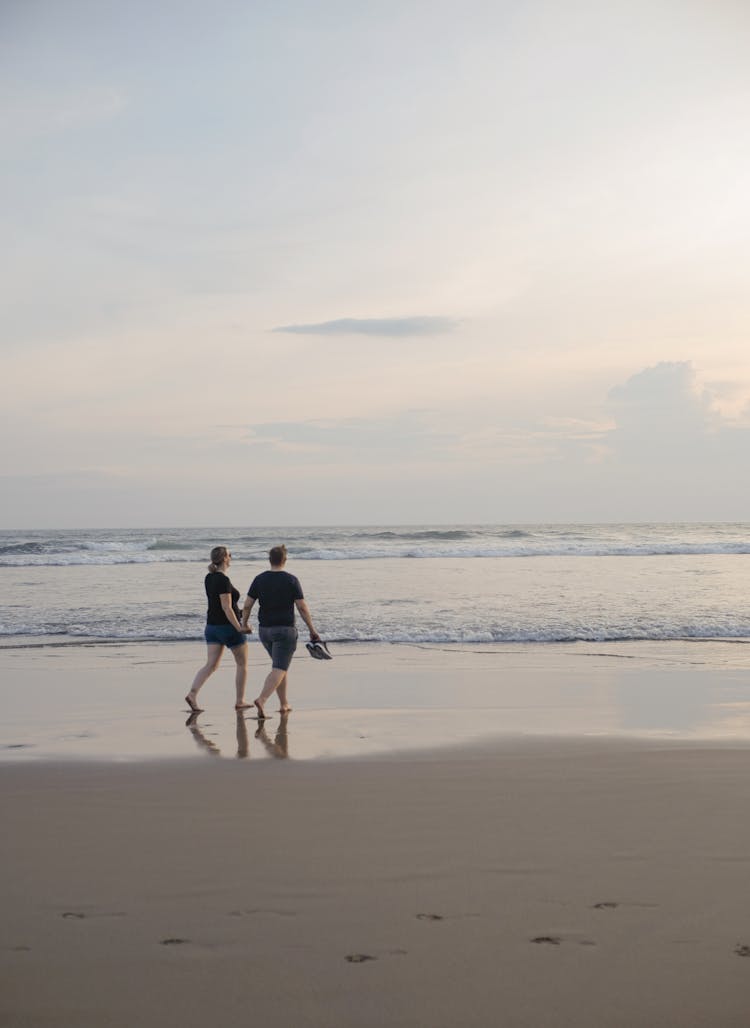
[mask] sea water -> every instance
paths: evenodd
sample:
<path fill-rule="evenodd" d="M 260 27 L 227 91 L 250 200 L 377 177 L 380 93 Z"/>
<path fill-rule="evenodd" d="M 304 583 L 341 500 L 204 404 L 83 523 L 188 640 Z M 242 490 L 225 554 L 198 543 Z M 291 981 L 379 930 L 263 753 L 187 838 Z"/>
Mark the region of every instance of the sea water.
<path fill-rule="evenodd" d="M 205 620 L 203 581 L 211 547 L 220 543 L 229 546 L 233 555 L 230 577 L 244 595 L 253 577 L 267 567 L 267 548 L 281 541 L 289 547 L 288 569 L 300 578 L 319 631 L 331 642 L 449 644 L 598 642 L 636 640 L 750 640 L 750 524 L 496 525 L 185 529 L 0 532 L 0 646 L 98 642 L 200 640 Z"/>

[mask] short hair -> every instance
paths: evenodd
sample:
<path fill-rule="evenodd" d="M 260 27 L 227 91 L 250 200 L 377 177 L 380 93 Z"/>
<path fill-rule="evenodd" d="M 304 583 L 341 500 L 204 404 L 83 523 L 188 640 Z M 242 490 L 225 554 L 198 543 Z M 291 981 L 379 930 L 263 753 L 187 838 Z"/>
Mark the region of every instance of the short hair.
<path fill-rule="evenodd" d="M 272 547 L 269 551 L 269 560 L 271 565 L 275 567 L 281 566 L 287 560 L 287 550 L 286 545 L 282 544 Z"/>

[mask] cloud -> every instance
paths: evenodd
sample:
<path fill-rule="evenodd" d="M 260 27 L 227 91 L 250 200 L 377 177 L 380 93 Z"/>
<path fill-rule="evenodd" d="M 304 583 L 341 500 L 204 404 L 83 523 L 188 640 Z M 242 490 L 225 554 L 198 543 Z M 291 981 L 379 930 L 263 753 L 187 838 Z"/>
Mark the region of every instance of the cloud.
<path fill-rule="evenodd" d="M 622 453 L 627 453 L 647 464 L 668 451 L 685 463 L 696 460 L 712 444 L 721 445 L 734 436 L 730 427 L 723 423 L 713 407 L 708 392 L 699 390 L 695 370 L 690 362 L 663 362 L 639 371 L 622 385 L 611 390 L 609 395 L 610 407 L 616 425 L 607 442 Z"/>
<path fill-rule="evenodd" d="M 689 361 L 677 362 L 662 362 L 644 369 L 632 376 L 624 384 L 611 389 L 609 397 L 618 410 L 621 418 L 637 413 L 640 418 L 646 417 L 656 421 L 672 421 L 676 414 L 697 424 L 703 423 L 709 408 L 708 396 L 698 391 L 695 370 Z"/>
<path fill-rule="evenodd" d="M 435 419 L 429 412 L 405 411 L 396 415 L 376 419 L 352 418 L 256 424 L 248 427 L 247 442 L 253 447 L 254 461 L 264 458 L 272 463 L 281 458 L 311 460 L 316 463 L 346 462 L 371 463 L 403 463 L 419 459 L 431 460 L 437 452 L 443 455 L 458 442 L 457 437 L 434 425 Z"/>
<path fill-rule="evenodd" d="M 442 334 L 453 331 L 457 326 L 457 322 L 451 318 L 436 316 L 415 316 L 400 318 L 371 318 L 367 319 L 347 318 L 312 324 L 299 324 L 275 327 L 272 331 L 297 334 L 336 335 L 349 335 L 356 334 L 363 335 L 396 337 L 409 336 L 421 336 Z"/>
<path fill-rule="evenodd" d="M 620 520 L 731 520 L 744 517 L 750 500 L 750 491 L 744 471 L 750 446 L 750 427 L 722 415 L 712 391 L 702 387 L 691 361 L 664 362 L 643 369 L 609 393 L 609 411 L 616 426 L 602 436 L 597 466 L 601 496 L 607 496 L 609 508 L 621 507 Z"/>

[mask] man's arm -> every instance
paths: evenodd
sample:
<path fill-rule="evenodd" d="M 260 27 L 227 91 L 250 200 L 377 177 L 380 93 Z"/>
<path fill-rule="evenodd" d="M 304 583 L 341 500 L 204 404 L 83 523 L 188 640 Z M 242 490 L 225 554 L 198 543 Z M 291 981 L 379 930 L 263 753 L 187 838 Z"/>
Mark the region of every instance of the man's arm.
<path fill-rule="evenodd" d="M 241 626 L 243 630 L 252 630 L 248 625 L 249 617 L 255 602 L 255 598 L 249 596 L 246 596 L 243 606 Z"/>
<path fill-rule="evenodd" d="M 299 612 L 309 631 L 311 642 L 320 639 L 320 637 L 314 627 L 309 609 L 305 600 L 303 599 L 298 599 L 294 601 Z"/>

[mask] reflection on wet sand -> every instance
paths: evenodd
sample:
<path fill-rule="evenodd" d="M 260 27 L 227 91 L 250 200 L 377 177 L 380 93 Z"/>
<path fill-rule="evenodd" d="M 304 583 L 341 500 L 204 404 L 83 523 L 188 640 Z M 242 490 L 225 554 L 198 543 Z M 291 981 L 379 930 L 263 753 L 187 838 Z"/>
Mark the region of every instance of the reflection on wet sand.
<path fill-rule="evenodd" d="M 236 718 L 237 759 L 247 759 L 250 755 L 249 744 L 249 738 L 246 721 L 242 711 L 236 711 Z"/>
<path fill-rule="evenodd" d="M 254 737 L 262 743 L 270 756 L 279 759 L 284 759 L 288 757 L 288 734 L 287 729 L 288 715 L 282 714 L 279 721 L 279 725 L 273 739 L 268 735 L 266 727 L 267 722 L 260 722 Z M 199 748 L 207 750 L 212 756 L 221 756 L 221 750 L 213 740 L 208 738 L 198 722 L 201 712 L 194 712 L 188 718 L 185 724 L 190 731 Z M 245 759 L 250 757 L 250 747 L 247 721 L 243 712 L 236 712 L 236 723 L 237 759 Z"/>
<path fill-rule="evenodd" d="M 265 722 L 261 722 L 255 734 L 255 738 L 261 741 L 270 755 L 278 759 L 286 759 L 288 756 L 288 735 L 287 730 L 288 714 L 281 714 L 278 728 L 273 741 L 267 734 Z"/>
<path fill-rule="evenodd" d="M 220 756 L 221 751 L 217 745 L 210 739 L 208 739 L 197 722 L 200 712 L 195 712 L 190 715 L 185 723 L 199 747 L 205 749 L 214 756 Z"/>

